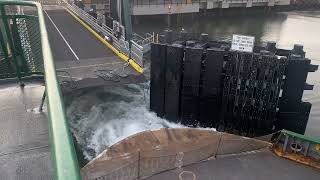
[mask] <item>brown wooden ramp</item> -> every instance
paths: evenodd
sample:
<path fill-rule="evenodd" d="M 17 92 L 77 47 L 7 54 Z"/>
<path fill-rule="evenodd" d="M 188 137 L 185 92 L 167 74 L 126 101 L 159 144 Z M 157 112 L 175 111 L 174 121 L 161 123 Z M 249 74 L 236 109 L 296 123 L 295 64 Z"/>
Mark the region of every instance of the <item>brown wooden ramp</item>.
<path fill-rule="evenodd" d="M 186 128 L 181 129 L 163 129 L 143 132 L 129 137 L 112 146 L 86 165 L 81 171 L 84 180 L 91 179 L 102 178 L 107 180 L 116 179 L 143 179 L 154 180 L 173 179 L 191 180 L 195 177 L 196 180 L 218 179 L 245 180 L 250 179 L 254 180 L 259 179 L 292 179 L 296 180 L 305 178 L 308 179 L 318 179 L 320 176 L 320 171 L 276 156 L 271 150 L 272 144 L 263 141 L 209 130 Z"/>

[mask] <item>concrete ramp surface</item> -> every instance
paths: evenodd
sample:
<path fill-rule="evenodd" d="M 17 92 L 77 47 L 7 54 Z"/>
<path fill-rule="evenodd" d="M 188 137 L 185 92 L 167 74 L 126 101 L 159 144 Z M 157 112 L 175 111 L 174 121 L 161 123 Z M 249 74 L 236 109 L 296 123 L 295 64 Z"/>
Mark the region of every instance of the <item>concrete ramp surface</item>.
<path fill-rule="evenodd" d="M 57 71 L 58 78 L 63 83 L 62 88 L 63 92 L 69 92 L 74 90 L 88 87 L 103 86 L 133 83 L 144 82 L 145 80 L 142 75 L 136 72 L 128 63 L 123 60 L 105 45 L 101 40 L 97 38 L 97 34 L 90 32 L 88 28 L 83 25 L 84 22 L 76 18 L 63 8 L 55 5 L 56 8 L 46 8 L 44 12 L 47 29 L 49 36 L 50 44 Z"/>

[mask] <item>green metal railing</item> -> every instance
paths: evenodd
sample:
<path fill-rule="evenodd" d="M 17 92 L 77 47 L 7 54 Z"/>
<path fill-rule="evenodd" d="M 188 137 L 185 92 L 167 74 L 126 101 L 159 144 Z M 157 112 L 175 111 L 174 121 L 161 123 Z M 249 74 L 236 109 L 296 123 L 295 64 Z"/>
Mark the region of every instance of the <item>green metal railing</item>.
<path fill-rule="evenodd" d="M 307 165 L 320 169 L 319 158 L 320 160 L 320 140 L 319 138 L 311 137 L 303 135 L 293 132 L 286 130 L 282 130 L 279 136 L 275 139 L 273 147 L 274 151 L 278 156 L 290 159 L 291 160 Z"/>
<path fill-rule="evenodd" d="M 77 159 L 73 142 L 68 126 L 64 106 L 52 56 L 47 33 L 42 9 L 39 3 L 28 1 L 8 1 L 0 0 L 0 79 L 14 78 L 18 78 L 21 84 L 24 77 L 36 74 L 44 74 L 46 85 L 46 93 L 49 123 L 49 137 L 51 156 L 53 178 L 57 180 L 81 180 L 79 165 Z M 21 7 L 28 10 L 29 15 L 21 11 Z"/>
<path fill-rule="evenodd" d="M 0 55 L 1 59 L 0 64 L 0 79 L 12 78 L 17 77 L 22 84 L 21 78 L 35 74 L 43 74 L 43 63 L 41 50 L 40 37 L 39 33 L 40 33 L 38 17 L 33 15 L 28 15 L 22 14 L 17 11 L 17 6 L 9 5 L 4 5 L 0 7 L 1 16 L 0 20 L 1 28 L 0 32 L 1 44 L 0 42 L 1 50 Z M 6 0 L 1 3 L 7 2 Z"/>
<path fill-rule="evenodd" d="M 319 144 L 320 146 L 320 138 L 313 137 L 300 134 L 290 131 L 286 130 L 282 130 L 281 133 L 288 136 L 295 138 L 300 139 L 304 141 L 307 141 L 315 144 Z"/>

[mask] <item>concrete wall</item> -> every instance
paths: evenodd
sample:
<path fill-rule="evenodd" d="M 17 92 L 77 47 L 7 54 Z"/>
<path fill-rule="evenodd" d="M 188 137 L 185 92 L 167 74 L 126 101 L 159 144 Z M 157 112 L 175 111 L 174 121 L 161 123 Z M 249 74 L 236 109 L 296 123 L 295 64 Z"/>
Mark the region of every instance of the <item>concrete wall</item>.
<path fill-rule="evenodd" d="M 202 9 L 214 9 L 219 8 L 242 7 L 247 7 L 268 6 L 273 7 L 271 6 L 290 5 L 290 0 L 212 0 L 186 1 L 182 1 L 188 3 L 177 3 L 178 0 L 174 0 L 174 3 L 169 6 L 168 1 L 160 0 L 155 0 L 151 1 L 145 0 L 145 2 L 138 4 L 133 3 L 132 11 L 133 15 L 147 15 L 168 14 L 191 13 L 198 12 Z"/>
<path fill-rule="evenodd" d="M 196 3 L 192 4 L 171 4 L 169 9 L 169 5 L 149 5 L 137 6 L 133 6 L 132 11 L 133 9 L 133 15 L 148 15 L 167 14 L 173 14 L 186 13 L 199 12 L 199 3 Z"/>
<path fill-rule="evenodd" d="M 84 4 L 84 10 L 88 12 L 91 8 L 92 10 L 91 6 L 94 5 L 96 9 L 95 9 L 97 13 L 106 14 L 104 13 L 109 14 L 110 14 L 110 8 L 109 4 L 101 3 L 94 3 L 90 4 Z"/>

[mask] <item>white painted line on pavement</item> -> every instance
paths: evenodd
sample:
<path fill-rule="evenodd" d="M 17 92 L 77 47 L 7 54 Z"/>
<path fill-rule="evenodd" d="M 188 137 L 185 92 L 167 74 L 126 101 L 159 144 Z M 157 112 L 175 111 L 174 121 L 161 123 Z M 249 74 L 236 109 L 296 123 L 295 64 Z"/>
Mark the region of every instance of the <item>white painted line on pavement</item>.
<path fill-rule="evenodd" d="M 53 25 L 60 35 L 64 41 L 71 51 L 75 57 L 79 62 L 80 59 L 79 58 L 69 44 L 60 31 L 56 25 L 46 11 L 44 11 L 47 16 Z"/>

